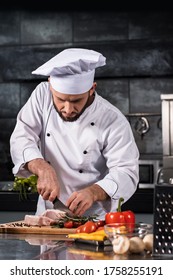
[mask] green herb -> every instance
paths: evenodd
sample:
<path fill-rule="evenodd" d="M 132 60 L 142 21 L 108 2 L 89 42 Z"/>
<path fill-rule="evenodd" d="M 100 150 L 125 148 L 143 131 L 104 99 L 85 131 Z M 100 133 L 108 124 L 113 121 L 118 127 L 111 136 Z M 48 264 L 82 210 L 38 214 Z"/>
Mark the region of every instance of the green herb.
<path fill-rule="evenodd" d="M 87 216 L 71 216 L 67 214 L 65 214 L 64 219 L 66 219 L 68 222 L 68 220 L 75 221 L 79 222 L 84 223 L 90 220 L 90 221 L 94 221 L 97 217 L 97 215 Z"/>
<path fill-rule="evenodd" d="M 56 224 L 53 225 L 53 227 L 63 228 L 61 227 L 63 227 L 65 222 L 71 221 L 80 223 L 81 225 L 86 223 L 88 221 L 93 221 L 97 219 L 97 215 L 89 216 L 71 216 L 67 214 L 66 213 L 63 217 L 57 220 Z"/>
<path fill-rule="evenodd" d="M 33 175 L 30 175 L 32 176 L 26 178 L 20 177 L 15 176 L 13 187 L 13 191 L 18 191 L 19 193 L 20 200 L 27 200 L 28 198 L 28 193 L 36 193 L 37 191 L 37 176 Z"/>

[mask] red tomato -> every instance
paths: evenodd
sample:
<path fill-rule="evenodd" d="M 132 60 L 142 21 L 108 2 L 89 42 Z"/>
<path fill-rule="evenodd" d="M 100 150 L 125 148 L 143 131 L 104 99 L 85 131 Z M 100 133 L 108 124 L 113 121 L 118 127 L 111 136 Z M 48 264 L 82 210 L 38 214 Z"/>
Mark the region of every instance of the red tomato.
<path fill-rule="evenodd" d="M 83 225 L 80 226 L 76 228 L 76 233 L 80 233 L 83 227 Z"/>
<path fill-rule="evenodd" d="M 73 221 L 68 221 L 64 223 L 64 227 L 67 228 L 73 228 Z"/>
<path fill-rule="evenodd" d="M 95 223 L 92 221 L 88 221 L 83 225 L 82 232 L 86 233 L 90 233 L 96 231 L 97 227 Z"/>
<path fill-rule="evenodd" d="M 87 221 L 86 223 L 81 226 L 77 228 L 76 232 L 79 233 L 79 232 L 82 233 L 88 233 L 95 232 L 97 228 L 96 224 L 92 221 Z"/>
<path fill-rule="evenodd" d="M 100 226 L 102 227 L 98 227 L 96 231 L 104 230 L 104 226 Z"/>
<path fill-rule="evenodd" d="M 103 220 L 98 220 L 100 221 L 96 221 L 95 223 L 97 227 L 103 227 L 105 225 L 105 221 Z"/>
<path fill-rule="evenodd" d="M 73 227 L 76 228 L 77 228 L 83 224 L 79 221 L 74 221 L 73 223 Z"/>
<path fill-rule="evenodd" d="M 105 220 L 106 224 L 115 223 L 125 223 L 125 219 L 123 213 L 121 212 L 108 212 L 105 216 Z"/>

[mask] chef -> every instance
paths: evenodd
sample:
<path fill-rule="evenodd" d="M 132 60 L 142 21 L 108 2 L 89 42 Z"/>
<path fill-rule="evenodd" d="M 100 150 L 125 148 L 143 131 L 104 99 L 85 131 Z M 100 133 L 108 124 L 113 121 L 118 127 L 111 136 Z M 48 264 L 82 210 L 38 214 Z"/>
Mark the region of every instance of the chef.
<path fill-rule="evenodd" d="M 32 74 L 48 76 L 48 81 L 42 82 L 37 86 L 26 103 L 18 113 L 16 125 L 10 139 L 11 155 L 14 164 L 13 175 L 21 177 L 27 177 L 33 174 L 38 176 L 37 188 L 39 195 L 36 214 L 40 215 L 47 209 L 53 208 L 53 200 L 57 197 L 77 215 L 91 215 L 96 214 L 100 219 L 104 218 L 106 212 L 116 211 L 119 197 L 123 197 L 125 202 L 134 194 L 138 181 L 138 161 L 139 153 L 129 123 L 124 115 L 113 105 L 99 95 L 96 90 L 97 85 L 94 79 L 96 68 L 106 65 L 106 58 L 99 52 L 92 50 L 76 48 L 70 48 L 64 50 L 35 70 Z"/>

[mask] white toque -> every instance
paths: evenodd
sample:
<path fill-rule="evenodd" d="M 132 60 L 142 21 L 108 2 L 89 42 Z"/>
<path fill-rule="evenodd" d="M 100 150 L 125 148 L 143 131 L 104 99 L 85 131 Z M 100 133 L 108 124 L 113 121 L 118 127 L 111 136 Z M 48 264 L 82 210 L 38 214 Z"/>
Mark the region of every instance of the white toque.
<path fill-rule="evenodd" d="M 71 48 L 65 50 L 61 52 L 32 72 L 32 74 L 42 75 L 46 76 L 50 76 L 50 82 L 54 90 L 64 94 L 81 94 L 86 92 L 92 87 L 94 80 L 95 72 L 95 68 L 106 65 L 106 58 L 100 53 L 92 50 L 77 48 Z"/>

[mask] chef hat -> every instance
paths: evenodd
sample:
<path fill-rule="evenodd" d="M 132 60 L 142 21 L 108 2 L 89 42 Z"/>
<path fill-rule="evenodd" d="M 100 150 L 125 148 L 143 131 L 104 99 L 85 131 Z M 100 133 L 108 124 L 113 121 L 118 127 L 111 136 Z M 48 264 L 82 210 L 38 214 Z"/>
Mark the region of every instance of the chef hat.
<path fill-rule="evenodd" d="M 106 58 L 100 53 L 92 50 L 76 48 L 71 48 L 63 51 L 48 61 L 31 73 L 41 75 L 50 76 L 50 82 L 53 88 L 57 91 L 64 94 L 79 94 L 87 92 L 91 88 L 93 84 L 95 72 L 95 68 L 105 65 Z"/>

